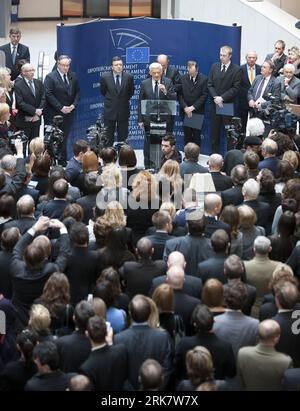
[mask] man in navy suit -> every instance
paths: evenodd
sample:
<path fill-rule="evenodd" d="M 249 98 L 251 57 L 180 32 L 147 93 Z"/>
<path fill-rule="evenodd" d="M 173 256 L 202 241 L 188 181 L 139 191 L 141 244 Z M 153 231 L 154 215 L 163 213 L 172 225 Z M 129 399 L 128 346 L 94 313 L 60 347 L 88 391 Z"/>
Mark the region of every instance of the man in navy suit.
<path fill-rule="evenodd" d="M 258 57 L 256 51 L 249 51 L 246 56 L 246 64 L 241 65 L 242 73 L 242 82 L 241 89 L 239 95 L 239 111 L 240 109 L 239 115 L 242 121 L 243 132 L 245 133 L 247 124 L 249 108 L 248 100 L 247 95 L 248 95 L 248 91 L 253 83 L 256 76 L 261 74 L 261 66 L 256 64 L 257 59 Z"/>
<path fill-rule="evenodd" d="M 134 94 L 134 83 L 133 76 L 123 70 L 123 60 L 117 56 L 112 59 L 112 71 L 103 74 L 100 80 L 100 87 L 101 93 L 104 97 L 104 118 L 105 126 L 108 130 L 108 147 L 113 147 L 115 128 L 117 125 L 118 141 L 125 141 L 128 136 L 128 125 L 130 113 L 129 101 Z"/>
<path fill-rule="evenodd" d="M 45 96 L 44 87 L 41 81 L 33 78 L 35 71 L 33 64 L 27 63 L 22 66 L 21 71 L 23 78 L 16 83 L 14 88 L 16 99 L 16 107 L 18 110 L 16 121 L 16 126 L 24 131 L 29 140 L 39 136 L 42 114 L 45 103 Z"/>
<path fill-rule="evenodd" d="M 163 76 L 163 69 L 160 63 L 152 63 L 149 68 L 151 77 L 143 81 L 141 85 L 139 100 L 139 109 L 138 116 L 139 126 L 145 130 L 144 143 L 144 160 L 145 168 L 149 168 L 153 165 L 150 161 L 150 121 L 158 122 L 157 116 L 145 116 L 141 114 L 141 102 L 144 100 L 176 100 L 176 93 L 174 90 L 171 80 Z M 172 117 L 168 115 L 169 116 L 161 116 L 161 121 L 166 122 L 166 129 L 167 133 L 172 133 Z"/>
<path fill-rule="evenodd" d="M 11 80 L 15 80 L 19 74 L 17 70 L 17 65 L 18 61 L 22 59 L 26 60 L 30 63 L 30 55 L 29 48 L 24 45 L 19 43 L 21 38 L 21 32 L 19 28 L 11 28 L 9 34 L 10 39 L 10 43 L 4 45 L 0 47 L 0 50 L 5 53 L 6 61 L 5 65 L 11 70 Z"/>
<path fill-rule="evenodd" d="M 44 112 L 44 116 L 45 124 L 52 124 L 54 116 L 59 115 L 63 116 L 63 122 L 61 127 L 64 133 L 64 140 L 60 158 L 62 165 L 66 165 L 67 153 L 67 140 L 72 124 L 74 116 L 74 112 L 79 102 L 80 94 L 79 83 L 76 76 L 70 69 L 71 59 L 65 55 L 61 55 L 58 59 L 57 64 L 57 68 L 47 75 L 44 82 L 46 97 L 46 106 Z"/>
<path fill-rule="evenodd" d="M 229 125 L 232 117 L 228 115 L 217 114 L 217 109 L 221 110 L 226 103 L 233 103 L 241 88 L 241 79 L 242 75 L 241 68 L 231 62 L 232 54 L 232 48 L 228 46 L 225 46 L 220 49 L 220 63 L 213 64 L 208 77 L 208 90 L 213 100 L 213 104 L 211 110 L 211 124 L 212 146 L 213 153 L 219 153 L 220 145 L 220 137 L 221 127 L 224 126 Z M 232 148 L 232 143 L 228 140 L 228 150 Z"/>

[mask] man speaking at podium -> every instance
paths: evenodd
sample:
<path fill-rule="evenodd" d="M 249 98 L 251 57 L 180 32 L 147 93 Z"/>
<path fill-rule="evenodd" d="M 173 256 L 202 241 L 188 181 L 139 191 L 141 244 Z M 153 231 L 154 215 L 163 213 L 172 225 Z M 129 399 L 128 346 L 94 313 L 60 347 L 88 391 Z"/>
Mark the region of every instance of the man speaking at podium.
<path fill-rule="evenodd" d="M 151 168 L 153 165 L 150 160 L 150 131 L 151 121 L 160 121 L 156 116 L 147 116 L 142 115 L 141 102 L 144 100 L 176 100 L 176 93 L 173 87 L 171 80 L 163 76 L 163 69 L 161 64 L 155 62 L 149 66 L 150 78 L 148 78 L 141 83 L 141 86 L 139 100 L 139 107 L 138 116 L 139 126 L 144 129 L 144 164 L 146 169 Z M 163 116 L 162 120 L 166 121 L 166 133 L 172 133 L 172 116 Z"/>

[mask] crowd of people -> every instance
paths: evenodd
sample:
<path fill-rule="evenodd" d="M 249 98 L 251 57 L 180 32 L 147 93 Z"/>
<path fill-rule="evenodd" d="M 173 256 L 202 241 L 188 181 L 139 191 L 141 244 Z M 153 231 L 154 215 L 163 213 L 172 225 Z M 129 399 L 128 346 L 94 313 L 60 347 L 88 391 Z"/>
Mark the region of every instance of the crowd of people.
<path fill-rule="evenodd" d="M 69 72 L 70 58 L 59 56 L 56 69 L 46 77 L 44 84 L 33 78 L 33 68 L 29 62 L 22 63 L 20 75 L 12 71 L 17 113 L 15 126 L 27 131 L 30 141 L 27 154 L 20 139 L 16 139 L 14 147 L 3 144 L 0 151 L 1 170 L 0 175 L 0 309 L 5 315 L 5 328 L 0 326 L 0 391 L 135 391 L 300 390 L 300 331 L 299 327 L 300 233 L 300 158 L 295 149 L 297 138 L 279 131 L 269 130 L 261 119 L 254 117 L 247 121 L 247 135 L 242 149 L 228 149 L 224 159 L 218 149 L 220 128 L 230 120 L 223 110 L 241 91 L 243 69 L 248 81 L 248 110 L 268 103 L 269 93 L 279 92 L 283 99 L 296 101 L 299 96 L 298 88 L 288 81 L 288 71 L 293 72 L 293 83 L 298 84 L 294 62 L 283 57 L 284 42 L 276 42 L 276 51 L 264 62 L 260 76 L 255 53 L 248 53 L 246 66 L 241 68 L 231 63 L 232 50 L 226 46 L 221 49 L 220 62 L 214 65 L 207 79 L 200 75 L 195 60 L 188 63 L 188 74 L 181 79 L 163 54 L 150 67 L 150 77 L 141 84 L 141 99 L 176 99 L 176 93 L 188 119 L 195 113 L 202 115 L 206 98 L 210 93 L 215 105 L 211 118 L 213 150 L 205 167 L 199 164 L 200 146 L 199 129 L 185 125 L 185 144 L 183 156 L 177 149 L 170 118 L 166 135 L 161 139 L 161 167 L 155 174 L 138 167 L 135 150 L 125 143 L 117 152 L 112 146 L 116 126 L 119 138 L 126 140 L 128 132 L 129 101 L 135 88 L 131 76 L 124 72 L 119 58 L 112 61 L 112 72 L 101 78 L 101 91 L 105 97 L 105 119 L 110 134 L 109 147 L 92 151 L 85 138 L 74 142 L 72 157 L 65 166 L 52 164 L 51 158 L 37 132 L 41 117 L 50 102 L 54 111 L 48 111 L 49 116 L 62 113 L 66 135 L 79 99 L 78 80 Z M 7 68 L 0 70 L 0 81 L 7 99 L 12 85 Z M 5 103 L 0 103 L 1 132 L 5 133 L 10 112 Z M 11 31 L 11 61 L 15 66 L 17 57 L 14 39 L 19 34 Z M 205 175 L 212 183 L 214 190 L 199 189 L 198 181 Z M 111 89 L 119 101 L 119 117 L 115 111 L 109 96 Z M 29 92 L 36 102 L 35 111 L 29 111 L 25 97 Z M 146 138 L 150 122 L 140 113 L 139 124 L 145 128 Z M 145 146 L 145 167 L 150 166 L 149 146 Z M 185 93 L 196 88 L 197 98 L 190 100 Z M 70 99 L 59 104 L 61 93 Z"/>

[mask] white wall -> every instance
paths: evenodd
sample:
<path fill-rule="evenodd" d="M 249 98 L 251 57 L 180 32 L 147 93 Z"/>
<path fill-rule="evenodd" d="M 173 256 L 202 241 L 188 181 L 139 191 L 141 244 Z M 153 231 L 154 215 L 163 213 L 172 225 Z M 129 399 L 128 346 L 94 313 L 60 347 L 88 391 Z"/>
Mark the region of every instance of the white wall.
<path fill-rule="evenodd" d="M 279 7 L 288 13 L 289 13 L 299 19 L 300 19 L 300 4 L 299 0 L 266 0 L 269 2 Z"/>
<path fill-rule="evenodd" d="M 60 0 L 20 0 L 20 4 L 18 7 L 18 18 L 41 18 L 46 17 L 50 18 L 51 17 L 60 18 Z"/>
<path fill-rule="evenodd" d="M 178 6 L 178 14 L 176 18 L 189 20 L 192 18 L 197 21 L 228 25 L 236 23 L 242 27 L 242 37 L 241 56 L 242 62 L 247 51 L 253 49 L 257 51 L 259 56 L 259 62 L 262 63 L 267 53 L 272 52 L 274 48 L 274 44 L 277 39 L 282 39 L 286 41 L 288 47 L 295 45 L 300 45 L 300 30 L 295 28 L 295 23 L 299 20 L 268 2 L 248 2 L 244 0 L 177 0 Z"/>

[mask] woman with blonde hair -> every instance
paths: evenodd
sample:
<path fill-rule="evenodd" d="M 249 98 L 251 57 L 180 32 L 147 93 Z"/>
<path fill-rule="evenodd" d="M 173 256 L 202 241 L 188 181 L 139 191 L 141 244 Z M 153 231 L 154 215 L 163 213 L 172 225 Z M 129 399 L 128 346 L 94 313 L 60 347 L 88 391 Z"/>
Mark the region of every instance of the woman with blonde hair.
<path fill-rule="evenodd" d="M 174 201 L 177 208 L 181 208 L 182 200 L 183 181 L 180 175 L 180 170 L 178 162 L 173 160 L 167 160 L 163 165 L 160 170 L 159 175 L 159 191 L 160 197 L 162 201 Z"/>
<path fill-rule="evenodd" d="M 134 244 L 136 244 L 139 239 L 144 236 L 148 228 L 152 226 L 152 217 L 159 207 L 159 198 L 157 190 L 157 182 L 154 176 L 150 172 L 143 170 L 135 176 L 132 186 L 133 189 L 128 198 L 128 206 L 126 211 L 127 217 L 127 226 L 131 228 L 133 232 Z"/>
<path fill-rule="evenodd" d="M 33 304 L 30 311 L 30 315 L 28 325 L 29 329 L 36 333 L 38 342 L 51 341 L 55 340 L 50 331 L 51 318 L 49 310 L 43 305 L 39 304 Z"/>
<path fill-rule="evenodd" d="M 299 165 L 299 158 L 296 152 L 292 150 L 287 150 L 283 155 L 282 159 L 288 162 L 293 168 L 295 173 L 297 173 Z M 295 176 L 296 178 L 296 175 Z"/>
<path fill-rule="evenodd" d="M 13 109 L 15 105 L 13 91 L 13 83 L 11 80 L 11 70 L 8 68 L 4 67 L 0 67 L 0 87 L 4 88 L 6 97 L 5 101 L 8 105 L 10 109 L 10 113 L 13 114 L 12 108 Z"/>
<path fill-rule="evenodd" d="M 0 139 L 7 140 L 7 144 L 8 142 L 8 132 L 10 125 L 9 121 L 10 117 L 10 109 L 8 104 L 6 103 L 0 103 Z"/>
<path fill-rule="evenodd" d="M 96 201 L 98 208 L 103 209 L 107 207 L 109 203 L 113 201 L 117 201 L 121 203 L 124 209 L 127 205 L 127 200 L 129 192 L 126 188 L 122 186 L 122 177 L 120 169 L 114 164 L 109 166 L 104 167 L 103 171 L 100 177 L 102 184 L 102 190 L 98 193 Z"/>
<path fill-rule="evenodd" d="M 43 140 L 41 137 L 36 137 L 32 139 L 29 144 L 29 153 L 33 154 L 37 157 L 43 155 L 45 148 Z"/>
<path fill-rule="evenodd" d="M 300 51 L 298 47 L 294 46 L 288 50 L 288 56 L 287 63 L 292 64 L 294 65 L 295 69 L 295 76 L 298 78 L 300 78 Z"/>

